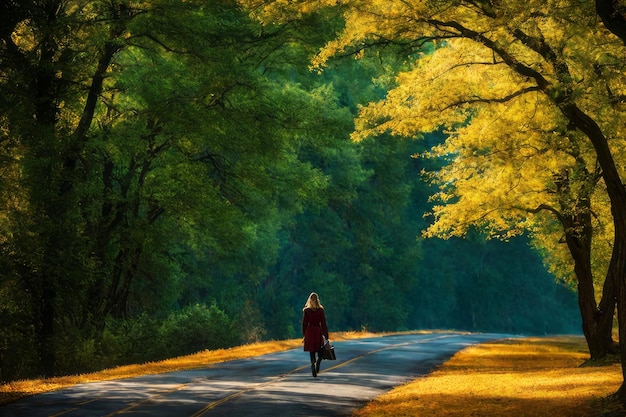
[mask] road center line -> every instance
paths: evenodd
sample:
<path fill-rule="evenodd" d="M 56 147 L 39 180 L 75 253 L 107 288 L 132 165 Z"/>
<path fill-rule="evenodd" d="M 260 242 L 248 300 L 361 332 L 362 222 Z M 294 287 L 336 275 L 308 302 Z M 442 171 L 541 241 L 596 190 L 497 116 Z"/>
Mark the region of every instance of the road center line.
<path fill-rule="evenodd" d="M 231 394 L 214 402 L 210 403 L 200 410 L 189 417 L 200 417 L 212 409 L 246 393 L 262 388 L 280 381 L 290 375 L 310 367 L 311 366 L 307 364 L 275 377 L 269 381 L 264 382 Z M 378 353 L 383 351 L 414 344 L 436 340 L 444 338 L 454 337 L 456 335 L 443 335 L 434 337 L 407 342 L 400 343 L 384 347 L 367 352 L 363 354 L 342 362 L 319 372 L 322 373 L 343 367 L 356 361 L 364 358 L 370 355 Z"/>

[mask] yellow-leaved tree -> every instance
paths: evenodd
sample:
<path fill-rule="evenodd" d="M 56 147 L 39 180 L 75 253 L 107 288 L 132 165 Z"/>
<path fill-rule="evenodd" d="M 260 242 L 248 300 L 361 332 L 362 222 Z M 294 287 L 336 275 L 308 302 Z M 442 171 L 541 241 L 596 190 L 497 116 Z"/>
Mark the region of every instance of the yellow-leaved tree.
<path fill-rule="evenodd" d="M 323 9 L 334 8 L 343 15 L 346 27 L 313 58 L 313 67 L 321 70 L 329 58 L 339 55 L 360 55 L 381 45 L 400 44 L 414 62 L 410 69 L 397 75 L 397 83 L 384 100 L 363 107 L 357 120 L 354 140 L 384 133 L 419 138 L 423 133 L 446 129 L 447 140 L 424 155 L 446 161 L 441 170 L 427 174 L 440 186 L 428 236 L 461 236 L 471 227 L 478 227 L 501 239 L 528 231 L 553 265 L 561 265 L 567 252 L 577 285 L 584 332 L 592 358 L 599 358 L 613 350 L 612 321 L 617 299 L 622 367 L 626 364 L 626 191 L 624 187 L 626 160 L 626 46 L 619 23 L 623 16 L 613 2 L 558 0 L 300 0 L 241 0 L 255 15 L 269 25 Z M 624 383 L 618 393 L 625 398 Z"/>

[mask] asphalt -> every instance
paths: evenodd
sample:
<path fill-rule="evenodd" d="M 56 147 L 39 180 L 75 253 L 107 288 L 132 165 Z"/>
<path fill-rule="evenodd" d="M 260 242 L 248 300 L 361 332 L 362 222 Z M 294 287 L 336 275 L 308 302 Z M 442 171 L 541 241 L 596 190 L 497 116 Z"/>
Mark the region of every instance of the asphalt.
<path fill-rule="evenodd" d="M 427 374 L 459 351 L 471 345 L 491 340 L 513 337 L 505 334 L 481 334 L 440 333 L 392 336 L 334 342 L 337 360 L 322 362 L 320 373 L 315 379 L 311 374 L 308 352 L 297 349 L 212 365 L 202 369 L 145 376 L 120 380 L 82 384 L 71 388 L 31 397 L 0 407 L 0 417 L 107 417 L 114 416 L 155 417 L 264 416 L 313 417 L 348 416 L 357 408 L 395 386 Z"/>

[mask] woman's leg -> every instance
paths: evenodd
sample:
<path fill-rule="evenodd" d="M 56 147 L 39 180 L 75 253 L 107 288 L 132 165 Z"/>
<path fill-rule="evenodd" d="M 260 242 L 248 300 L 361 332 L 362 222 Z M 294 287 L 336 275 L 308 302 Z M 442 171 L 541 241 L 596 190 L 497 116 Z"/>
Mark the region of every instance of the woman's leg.
<path fill-rule="evenodd" d="M 323 353 L 324 352 L 320 351 L 318 353 L 318 358 L 315 364 L 316 373 L 319 373 L 320 367 L 322 361 L 323 355 L 322 357 Z"/>
<path fill-rule="evenodd" d="M 311 350 L 310 355 L 311 365 L 311 369 L 313 377 L 317 377 L 317 368 L 315 360 L 315 352 Z"/>

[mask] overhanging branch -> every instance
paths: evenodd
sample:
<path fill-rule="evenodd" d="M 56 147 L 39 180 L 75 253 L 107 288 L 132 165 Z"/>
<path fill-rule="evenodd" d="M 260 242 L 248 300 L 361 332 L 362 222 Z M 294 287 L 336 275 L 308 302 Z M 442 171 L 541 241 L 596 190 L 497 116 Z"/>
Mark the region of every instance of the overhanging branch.
<path fill-rule="evenodd" d="M 506 96 L 497 98 L 481 98 L 483 97 L 469 99 L 450 104 L 444 108 L 445 110 L 456 107 L 464 105 L 482 103 L 505 103 L 517 97 L 530 92 L 538 92 L 542 90 L 536 86 L 531 86 L 517 91 L 510 94 Z"/>

